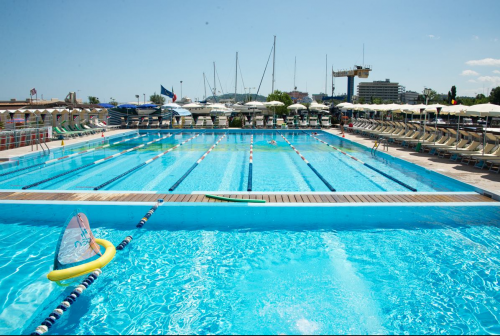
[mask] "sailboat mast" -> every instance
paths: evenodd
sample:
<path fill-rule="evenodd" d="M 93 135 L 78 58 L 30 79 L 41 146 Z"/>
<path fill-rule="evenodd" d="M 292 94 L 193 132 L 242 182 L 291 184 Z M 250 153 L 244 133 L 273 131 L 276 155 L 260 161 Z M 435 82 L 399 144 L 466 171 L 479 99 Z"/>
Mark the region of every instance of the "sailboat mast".
<path fill-rule="evenodd" d="M 325 95 L 327 95 L 327 80 L 328 68 L 327 70 L 328 66 L 328 55 L 326 55 L 325 73 Z"/>
<path fill-rule="evenodd" d="M 206 89 L 206 78 L 205 73 L 203 73 L 204 83 L 204 94 L 205 92 L 204 96 L 204 100 L 208 99 L 207 98 Z"/>
<path fill-rule="evenodd" d="M 295 55 L 295 59 L 294 72 L 294 90 L 296 90 L 296 57 Z"/>
<path fill-rule="evenodd" d="M 275 75 L 275 60 L 276 42 L 276 36 L 274 36 L 273 56 L 273 66 L 272 83 L 272 92 L 270 93 L 274 93 Z"/>
<path fill-rule="evenodd" d="M 235 105 L 237 101 L 237 85 L 238 75 L 237 77 L 238 73 L 238 52 L 236 52 L 236 69 L 235 88 L 234 101 Z"/>
<path fill-rule="evenodd" d="M 217 93 L 216 88 L 216 69 L 215 62 L 213 62 L 214 68 L 214 91 L 213 89 L 214 93 L 214 99 L 216 102 L 216 91 Z"/>

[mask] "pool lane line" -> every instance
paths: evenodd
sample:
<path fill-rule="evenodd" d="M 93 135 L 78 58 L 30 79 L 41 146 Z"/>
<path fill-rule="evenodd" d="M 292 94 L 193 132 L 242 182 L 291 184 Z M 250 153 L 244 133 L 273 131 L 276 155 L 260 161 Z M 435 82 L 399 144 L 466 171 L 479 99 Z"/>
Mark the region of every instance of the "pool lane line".
<path fill-rule="evenodd" d="M 60 318 L 77 300 L 89 286 L 93 284 L 103 272 L 101 269 L 97 269 L 89 273 L 86 279 L 77 286 L 72 291 L 30 335 L 38 336 L 47 333 L 49 330 Z M 163 199 L 158 199 L 154 206 L 146 213 L 136 226 L 136 231 L 142 228 L 158 208 L 158 207 L 162 205 L 164 201 Z M 121 251 L 132 241 L 133 237 L 129 235 L 114 249 Z"/>
<path fill-rule="evenodd" d="M 168 135 L 160 138 L 132 148 L 123 151 L 107 157 L 90 163 L 71 170 L 67 171 L 46 179 L 39 181 L 23 187 L 21 188 L 24 190 L 31 188 L 50 181 L 55 179 L 69 174 L 91 166 L 99 164 L 122 155 L 139 149 L 149 145 L 165 139 L 172 136 L 173 134 Z"/>
<path fill-rule="evenodd" d="M 335 192 L 336 190 L 319 172 L 315 169 L 295 147 L 285 138 L 281 132 L 278 132 L 282 137 L 289 145 L 302 159 L 309 167 L 332 192 Z"/>
<path fill-rule="evenodd" d="M 224 133 L 224 134 L 197 162 L 183 175 L 169 190 L 170 191 L 174 191 L 184 180 L 205 158 L 220 142 L 225 136 L 226 138 L 227 133 Z"/>
<path fill-rule="evenodd" d="M 114 182 L 135 171 L 141 168 L 154 161 L 179 147 L 192 140 L 200 135 L 200 133 L 199 133 L 194 136 L 171 148 L 140 164 L 117 176 L 103 183 L 98 186 L 93 188 L 93 190 L 99 190 L 108 185 Z"/>
<path fill-rule="evenodd" d="M 374 167 L 350 155 L 336 147 L 330 144 L 329 144 L 322 140 L 304 131 L 301 131 L 308 135 L 312 137 L 318 141 L 330 147 L 352 159 L 360 163 L 376 172 L 389 179 L 414 192 L 417 192 L 417 189 L 414 188 L 405 183 Z"/>
<path fill-rule="evenodd" d="M 14 173 L 45 165 L 52 163 L 57 162 L 61 160 L 71 158 L 91 152 L 100 149 L 106 148 L 112 146 L 129 141 L 142 137 L 147 136 L 145 135 L 138 135 L 138 136 L 131 138 L 119 141 L 118 142 L 97 147 L 83 151 L 69 155 L 64 156 L 59 158 L 53 159 L 37 164 L 22 168 L 12 171 L 1 174 L 0 173 L 0 177 L 6 176 Z"/>
<path fill-rule="evenodd" d="M 250 150 L 249 167 L 248 184 L 247 191 L 252 191 L 253 170 L 253 135 L 251 135 Z"/>

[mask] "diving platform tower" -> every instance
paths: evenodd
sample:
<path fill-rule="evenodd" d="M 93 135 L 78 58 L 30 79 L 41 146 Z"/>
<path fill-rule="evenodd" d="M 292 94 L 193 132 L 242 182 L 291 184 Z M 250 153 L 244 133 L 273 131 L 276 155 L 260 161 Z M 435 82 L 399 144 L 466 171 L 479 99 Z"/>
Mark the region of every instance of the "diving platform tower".
<path fill-rule="evenodd" d="M 347 94 L 347 102 L 352 102 L 352 98 L 354 94 L 354 77 L 364 78 L 368 78 L 369 74 L 372 70 L 370 66 L 357 66 L 355 65 L 353 69 L 349 70 L 345 70 L 333 71 L 332 74 L 333 77 L 347 77 L 348 81 Z"/>

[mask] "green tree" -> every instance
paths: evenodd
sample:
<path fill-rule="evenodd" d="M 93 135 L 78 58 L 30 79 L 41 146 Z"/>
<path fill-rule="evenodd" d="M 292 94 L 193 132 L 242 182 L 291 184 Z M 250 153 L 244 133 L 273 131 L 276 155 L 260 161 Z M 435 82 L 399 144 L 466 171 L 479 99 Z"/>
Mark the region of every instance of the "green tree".
<path fill-rule="evenodd" d="M 364 97 L 360 97 L 358 100 L 359 103 L 361 104 L 365 104 L 365 98 Z"/>
<path fill-rule="evenodd" d="M 99 98 L 92 96 L 88 96 L 89 104 L 98 104 L 100 103 Z"/>
<path fill-rule="evenodd" d="M 277 107 L 273 107 L 272 110 L 276 109 L 275 110 L 276 114 L 281 115 L 287 114 L 288 112 L 287 107 L 293 104 L 293 102 L 291 98 L 287 93 L 279 91 L 280 90 L 275 90 L 274 92 L 268 95 L 267 100 L 268 102 L 273 101 L 279 101 L 285 104 L 285 106 Z"/>
<path fill-rule="evenodd" d="M 456 86 L 453 85 L 451 89 L 450 96 L 451 99 L 450 102 L 451 104 L 451 100 L 455 100 L 456 100 L 457 94 Z"/>
<path fill-rule="evenodd" d="M 500 105 L 500 86 L 491 90 L 490 96 L 489 98 L 489 102 L 492 102 L 490 103 L 495 104 Z"/>
<path fill-rule="evenodd" d="M 153 104 L 162 105 L 165 103 L 166 99 L 161 95 L 156 94 L 156 91 L 154 94 L 150 96 L 150 100 Z"/>

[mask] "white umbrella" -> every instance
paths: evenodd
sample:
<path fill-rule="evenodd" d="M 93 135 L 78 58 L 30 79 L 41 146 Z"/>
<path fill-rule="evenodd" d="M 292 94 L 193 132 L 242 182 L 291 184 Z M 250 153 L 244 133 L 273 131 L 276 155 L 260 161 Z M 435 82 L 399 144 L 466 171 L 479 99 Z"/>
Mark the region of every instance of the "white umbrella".
<path fill-rule="evenodd" d="M 286 106 L 285 105 L 283 102 L 279 101 L 272 101 L 270 102 L 266 102 L 263 104 L 267 107 L 274 107 L 273 112 L 273 128 L 275 127 L 274 124 L 276 121 L 276 117 L 275 113 L 276 111 L 276 107 Z"/>
<path fill-rule="evenodd" d="M 294 104 L 289 106 L 288 105 L 287 109 L 292 110 L 296 110 L 307 109 L 306 106 L 305 106 L 301 104 Z"/>
<path fill-rule="evenodd" d="M 494 104 L 488 103 L 486 104 L 479 104 L 468 107 L 465 114 L 471 116 L 475 116 L 486 117 L 486 124 L 483 130 L 483 156 L 484 154 L 484 148 L 486 144 L 486 129 L 488 121 L 489 116 L 500 116 L 500 106 Z"/>
<path fill-rule="evenodd" d="M 353 107 L 354 105 L 352 103 L 344 102 L 345 103 L 341 103 L 335 106 L 341 109 L 349 109 Z"/>
<path fill-rule="evenodd" d="M 245 103 L 245 106 L 248 106 L 256 108 L 261 108 L 266 106 L 261 102 L 256 101 L 252 101 L 250 102 Z"/>
<path fill-rule="evenodd" d="M 457 115 L 458 117 L 457 132 L 457 136 L 456 141 L 458 146 L 459 137 L 460 135 L 459 131 L 460 125 L 460 116 L 465 115 L 466 112 L 468 108 L 468 106 L 461 105 L 455 105 L 447 106 L 443 107 L 442 111 L 440 112 L 443 114 L 450 114 Z"/>
<path fill-rule="evenodd" d="M 327 109 L 328 109 L 328 106 L 327 106 L 323 104 L 317 103 L 313 103 L 310 105 L 310 109 L 322 110 Z"/>
<path fill-rule="evenodd" d="M 177 108 L 182 107 L 179 104 L 175 103 L 168 103 L 161 106 L 164 108 Z"/>

